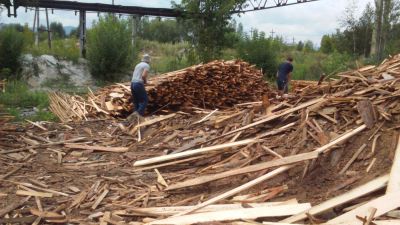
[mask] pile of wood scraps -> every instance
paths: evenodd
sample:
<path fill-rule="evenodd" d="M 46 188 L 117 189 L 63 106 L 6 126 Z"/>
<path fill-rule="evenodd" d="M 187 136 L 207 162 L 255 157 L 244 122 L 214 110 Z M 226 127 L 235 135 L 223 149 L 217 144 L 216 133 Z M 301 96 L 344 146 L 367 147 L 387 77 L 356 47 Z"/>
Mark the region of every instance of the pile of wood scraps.
<path fill-rule="evenodd" d="M 231 107 L 239 103 L 261 100 L 263 95 L 273 95 L 270 91 L 267 84 L 264 80 L 261 72 L 246 62 L 238 61 L 214 61 L 207 64 L 198 65 L 177 71 L 150 78 L 146 87 L 148 93 L 149 101 L 148 112 L 154 112 L 164 109 L 185 110 L 197 107 L 210 109 Z M 51 110 L 63 121 L 67 119 L 74 121 L 83 120 L 87 118 L 103 118 L 107 116 L 122 117 L 127 115 L 133 110 L 131 92 L 129 83 L 125 84 L 118 83 L 101 89 L 94 93 L 91 91 L 85 100 L 78 96 L 70 96 L 63 94 L 50 94 L 51 106 Z"/>
<path fill-rule="evenodd" d="M 312 85 L 295 94 L 297 98 L 288 98 L 281 101 L 265 99 L 238 104 L 227 109 L 217 108 L 206 109 L 191 107 L 190 112 L 177 111 L 166 115 L 149 116 L 144 120 L 127 126 L 115 120 L 82 121 L 78 123 L 31 123 L 27 125 L 0 127 L 0 170 L 5 171 L 0 180 L 0 223 L 12 223 L 127 224 L 208 224 L 216 222 L 223 224 L 259 224 L 282 225 L 288 224 L 363 225 L 381 224 L 390 225 L 400 224 L 400 179 L 399 175 L 400 155 L 400 55 L 385 60 L 380 66 L 371 66 L 338 74 L 339 79 L 331 79 L 320 85 Z M 84 105 L 86 109 L 103 108 L 95 94 L 91 94 L 91 106 Z M 80 98 L 71 104 L 80 105 Z"/>

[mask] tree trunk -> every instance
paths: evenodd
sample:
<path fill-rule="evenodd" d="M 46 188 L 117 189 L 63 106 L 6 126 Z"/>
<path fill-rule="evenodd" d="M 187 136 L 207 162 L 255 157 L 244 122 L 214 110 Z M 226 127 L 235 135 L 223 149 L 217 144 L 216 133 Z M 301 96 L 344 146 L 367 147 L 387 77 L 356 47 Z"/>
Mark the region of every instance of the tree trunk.
<path fill-rule="evenodd" d="M 382 23 L 383 5 L 383 1 L 385 0 L 375 0 L 375 21 L 372 34 L 371 49 L 371 57 L 374 57 L 378 59 L 378 57 L 380 50 L 381 39 L 382 31 Z"/>

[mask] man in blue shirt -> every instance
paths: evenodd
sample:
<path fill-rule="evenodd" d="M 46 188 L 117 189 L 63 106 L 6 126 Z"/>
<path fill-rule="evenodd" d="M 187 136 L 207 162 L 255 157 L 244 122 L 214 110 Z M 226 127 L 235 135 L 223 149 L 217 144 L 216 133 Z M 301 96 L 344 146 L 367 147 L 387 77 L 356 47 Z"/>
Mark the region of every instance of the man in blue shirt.
<path fill-rule="evenodd" d="M 279 66 L 277 74 L 277 84 L 280 95 L 288 93 L 288 89 L 289 83 L 291 79 L 291 75 L 293 71 L 293 64 L 292 66 L 293 58 L 289 56 L 288 55 L 286 62 L 284 62 L 281 64 Z"/>

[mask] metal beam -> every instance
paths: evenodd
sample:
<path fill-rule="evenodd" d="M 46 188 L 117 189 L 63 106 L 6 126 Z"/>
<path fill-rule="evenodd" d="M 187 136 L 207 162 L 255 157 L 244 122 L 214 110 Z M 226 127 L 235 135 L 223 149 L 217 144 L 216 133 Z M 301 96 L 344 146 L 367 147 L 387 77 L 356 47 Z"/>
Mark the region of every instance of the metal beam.
<path fill-rule="evenodd" d="M 127 14 L 136 15 L 148 15 L 152 16 L 173 17 L 177 17 L 181 16 L 181 12 L 174 9 L 164 8 L 153 8 L 133 6 L 112 5 L 108 4 L 94 3 L 87 3 L 72 1 L 45 0 L 44 0 L 14 0 L 14 8 L 21 7 L 32 7 L 47 8 L 67 10 L 71 10 L 91 12 L 102 12 Z"/>
<path fill-rule="evenodd" d="M 269 9 L 295 5 L 300 4 L 314 2 L 320 0 L 248 0 L 246 6 L 241 10 L 236 10 L 231 13 L 242 13 L 256 11 Z"/>

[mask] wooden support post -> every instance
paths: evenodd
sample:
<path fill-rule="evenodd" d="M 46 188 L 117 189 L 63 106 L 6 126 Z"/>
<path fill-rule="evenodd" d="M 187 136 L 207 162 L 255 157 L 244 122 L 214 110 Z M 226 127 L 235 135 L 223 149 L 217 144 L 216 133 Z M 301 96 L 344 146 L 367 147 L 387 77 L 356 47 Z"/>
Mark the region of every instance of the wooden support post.
<path fill-rule="evenodd" d="M 46 8 L 45 10 L 46 16 L 47 32 L 48 36 L 47 34 L 48 38 L 48 46 L 50 50 L 51 48 L 51 33 L 49 24 L 48 9 Z"/>
<path fill-rule="evenodd" d="M 132 15 L 132 46 L 135 47 L 137 35 L 138 31 L 139 23 L 141 19 L 142 18 L 138 15 Z"/>
<path fill-rule="evenodd" d="M 86 19 L 86 11 L 82 10 L 80 10 L 79 15 L 79 31 L 80 49 L 80 57 L 85 58 L 86 56 Z"/>

